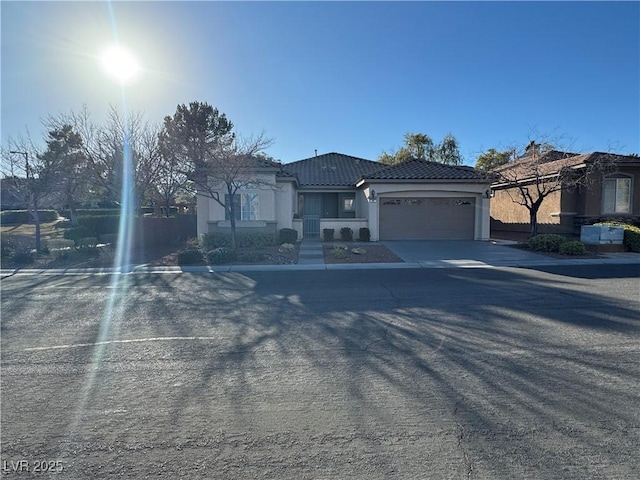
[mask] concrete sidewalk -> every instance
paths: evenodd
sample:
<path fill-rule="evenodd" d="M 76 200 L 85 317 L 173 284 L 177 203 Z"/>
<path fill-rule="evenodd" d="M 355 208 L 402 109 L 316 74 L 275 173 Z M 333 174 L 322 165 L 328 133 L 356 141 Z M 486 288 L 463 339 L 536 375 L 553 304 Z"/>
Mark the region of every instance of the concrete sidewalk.
<path fill-rule="evenodd" d="M 385 241 L 379 243 L 387 247 L 402 259 L 406 263 L 331 264 L 257 265 L 217 266 L 162 266 L 130 265 L 123 268 L 19 269 L 0 269 L 0 276 L 21 275 L 81 275 L 89 273 L 105 275 L 135 273 L 152 273 L 163 274 L 269 271 L 334 270 L 408 269 L 423 268 L 494 268 L 509 267 L 524 268 L 557 265 L 590 265 L 631 264 L 638 265 L 640 275 L 640 254 L 628 252 L 600 254 L 598 258 L 554 258 L 507 246 L 507 243 L 500 241 L 479 242 L 475 241 L 449 241 L 445 242 L 433 241 Z"/>

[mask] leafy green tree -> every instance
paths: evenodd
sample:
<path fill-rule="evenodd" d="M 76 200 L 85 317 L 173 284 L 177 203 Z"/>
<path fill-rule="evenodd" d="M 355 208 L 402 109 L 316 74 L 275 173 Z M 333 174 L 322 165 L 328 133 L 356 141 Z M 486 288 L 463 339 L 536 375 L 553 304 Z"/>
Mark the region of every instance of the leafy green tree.
<path fill-rule="evenodd" d="M 448 165 L 462 165 L 463 160 L 459 151 L 459 146 L 456 138 L 452 134 L 448 133 L 443 139 L 439 145 L 435 154 L 435 161 Z"/>
<path fill-rule="evenodd" d="M 493 148 L 491 148 L 485 152 L 478 157 L 476 161 L 475 168 L 480 170 L 489 171 L 501 165 L 508 163 L 512 156 L 512 152 L 508 151 L 500 152 Z"/>
<path fill-rule="evenodd" d="M 184 104 L 178 105 L 173 116 L 166 116 L 159 137 L 160 148 L 163 159 L 159 180 L 156 185 L 157 195 L 164 204 L 167 212 L 171 201 L 182 191 L 189 191 L 207 184 L 208 159 L 212 151 L 224 144 L 232 141 L 235 135 L 232 133 L 233 125 L 226 116 L 207 103 L 199 102 L 190 102 L 188 106 Z"/>
<path fill-rule="evenodd" d="M 60 206 L 69 210 L 72 224 L 77 225 L 76 208 L 87 193 L 90 177 L 87 159 L 83 152 L 83 144 L 81 136 L 75 131 L 71 125 L 65 124 L 48 132 L 47 150 L 46 154 L 56 157 L 57 169 L 57 202 Z"/>
<path fill-rule="evenodd" d="M 378 161 L 388 165 L 393 165 L 407 160 L 411 158 L 422 160 L 432 161 L 452 165 L 461 165 L 463 161 L 459 151 L 458 143 L 455 137 L 451 134 L 447 134 L 439 144 L 435 144 L 429 136 L 423 133 L 405 133 L 404 138 L 404 145 L 396 151 L 391 153 L 384 152 L 379 156 Z"/>
<path fill-rule="evenodd" d="M 178 105 L 173 116 L 165 116 L 163 128 L 160 134 L 160 142 L 166 156 L 172 156 L 173 160 L 192 173 L 199 174 L 205 165 L 208 153 L 220 145 L 232 141 L 234 137 L 232 131 L 233 125 L 224 114 L 207 103 L 194 101 L 190 102 L 188 106 L 183 104 Z"/>

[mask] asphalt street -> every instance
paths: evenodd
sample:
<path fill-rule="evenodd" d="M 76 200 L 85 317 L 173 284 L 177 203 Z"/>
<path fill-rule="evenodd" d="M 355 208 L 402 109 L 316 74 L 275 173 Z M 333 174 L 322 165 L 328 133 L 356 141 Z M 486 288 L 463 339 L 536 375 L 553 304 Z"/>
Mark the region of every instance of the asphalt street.
<path fill-rule="evenodd" d="M 122 478 L 425 479 L 634 479 L 640 477 L 640 282 L 638 265 L 532 267 L 528 268 L 376 270 L 85 275 L 14 275 L 1 279 L 1 465 L 3 478 Z"/>

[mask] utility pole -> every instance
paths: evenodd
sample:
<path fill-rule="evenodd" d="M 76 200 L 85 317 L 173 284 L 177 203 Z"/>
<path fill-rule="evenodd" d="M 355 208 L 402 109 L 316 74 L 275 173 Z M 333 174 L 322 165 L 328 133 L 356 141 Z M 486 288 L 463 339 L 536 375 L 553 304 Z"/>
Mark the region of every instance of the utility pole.
<path fill-rule="evenodd" d="M 19 154 L 24 155 L 25 159 L 25 166 L 27 182 L 29 179 L 30 172 L 29 163 L 29 157 L 28 152 L 24 151 L 15 151 L 13 150 L 8 153 L 15 154 Z M 11 171 L 13 177 L 13 161 L 11 164 Z"/>
<path fill-rule="evenodd" d="M 33 179 L 30 175 L 29 156 L 28 152 L 24 151 L 11 151 L 8 153 L 24 155 L 25 159 L 25 166 L 27 187 L 29 191 L 31 214 L 31 219 L 35 225 L 35 242 L 36 250 L 39 254 L 41 250 L 40 227 L 40 223 L 38 215 L 38 207 L 34 190 Z"/>

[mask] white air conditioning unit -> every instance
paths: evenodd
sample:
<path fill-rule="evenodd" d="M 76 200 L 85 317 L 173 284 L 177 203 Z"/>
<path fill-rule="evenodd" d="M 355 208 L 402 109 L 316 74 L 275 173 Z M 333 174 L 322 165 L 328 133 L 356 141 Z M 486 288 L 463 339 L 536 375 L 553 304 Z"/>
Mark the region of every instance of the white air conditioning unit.
<path fill-rule="evenodd" d="M 586 244 L 623 244 L 624 229 L 621 227 L 598 225 L 592 225 L 590 226 L 581 226 L 581 232 L 580 241 Z"/>

